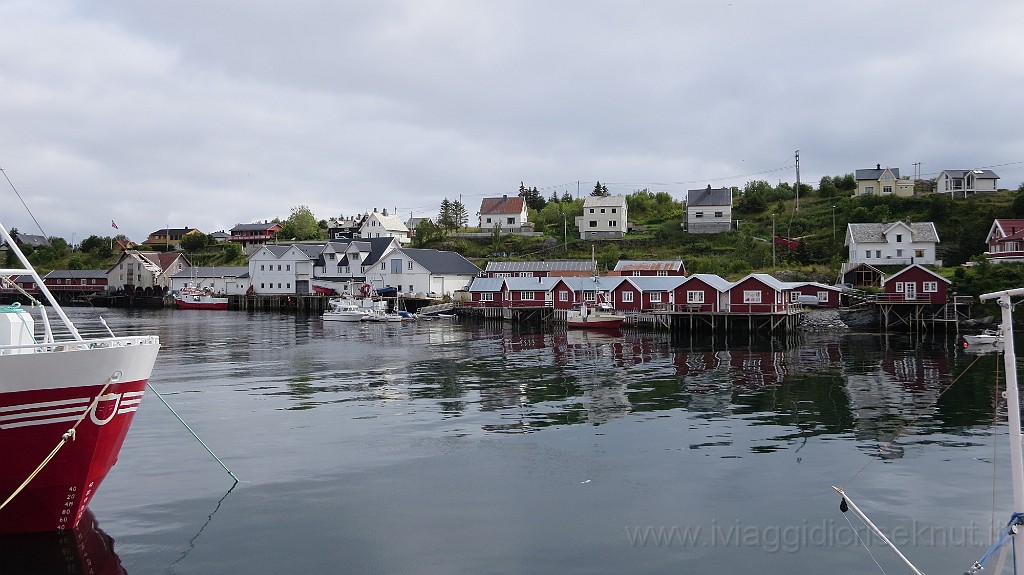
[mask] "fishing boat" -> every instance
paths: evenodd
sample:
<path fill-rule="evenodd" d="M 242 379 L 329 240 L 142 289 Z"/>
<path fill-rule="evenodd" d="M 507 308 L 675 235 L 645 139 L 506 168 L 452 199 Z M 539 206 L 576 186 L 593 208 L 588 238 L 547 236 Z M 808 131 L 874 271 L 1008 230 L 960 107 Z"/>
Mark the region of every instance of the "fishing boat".
<path fill-rule="evenodd" d="M 109 335 L 84 337 L 71 321 L 4 227 L 0 224 L 0 236 L 21 268 L 0 269 L 0 281 L 6 287 L 19 288 L 11 279 L 15 276 L 30 276 L 43 301 L 22 290 L 20 295 L 31 303 L 30 308 L 16 304 L 0 307 L 0 526 L 0 533 L 57 531 L 76 527 L 86 511 L 87 505 L 114 464 L 152 372 L 160 345 L 157 335 L 114 336 L 107 328 Z M 61 320 L 49 321 L 51 312 Z"/>
<path fill-rule="evenodd" d="M 1013 573 L 1024 573 L 1024 540 L 1017 540 L 1017 535 L 1024 535 L 1024 477 L 1024 449 L 1021 423 L 1020 396 L 1018 386 L 1017 361 L 1014 348 L 1011 298 L 1024 295 L 1024 288 L 1010 290 L 980 295 L 982 301 L 995 300 L 1001 309 L 1001 326 L 998 331 L 1002 338 L 1003 366 L 1005 370 L 1005 390 L 1003 394 L 1007 409 L 1009 454 L 1011 472 L 1012 508 L 1003 511 L 1009 518 L 997 534 L 992 545 L 964 571 L 958 569 L 954 571 L 970 575 L 984 570 L 1002 574 L 1008 560 L 1012 565 L 1008 570 Z M 862 521 L 868 532 L 893 551 L 900 560 L 914 573 L 919 575 L 923 572 L 889 540 L 886 536 L 851 499 L 847 490 L 841 487 L 832 486 L 841 496 L 840 511 L 851 514 Z M 994 556 L 995 562 L 994 566 L 988 563 Z M 867 542 L 862 541 L 867 549 Z"/>
<path fill-rule="evenodd" d="M 393 322 L 397 323 L 403 321 L 403 316 L 393 312 L 388 312 L 378 308 L 373 308 L 367 315 L 363 321 L 378 322 Z"/>
<path fill-rule="evenodd" d="M 370 309 L 361 306 L 353 300 L 347 299 L 333 299 L 328 302 L 329 308 L 321 317 L 325 321 L 359 322 L 365 320 L 370 313 Z"/>
<path fill-rule="evenodd" d="M 178 309 L 224 310 L 228 310 L 228 298 L 215 296 L 211 289 L 201 289 L 189 286 L 178 290 L 174 295 L 175 303 Z"/>
<path fill-rule="evenodd" d="M 616 312 L 608 303 L 598 303 L 591 309 L 584 301 L 575 309 L 569 310 L 566 321 L 566 326 L 570 328 L 593 329 L 618 329 L 625 320 L 625 316 Z"/>

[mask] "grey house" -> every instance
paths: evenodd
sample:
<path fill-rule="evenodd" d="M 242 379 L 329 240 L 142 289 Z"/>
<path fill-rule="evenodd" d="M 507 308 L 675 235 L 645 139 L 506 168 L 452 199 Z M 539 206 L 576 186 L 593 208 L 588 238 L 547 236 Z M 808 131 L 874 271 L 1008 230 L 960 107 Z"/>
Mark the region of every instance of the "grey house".
<path fill-rule="evenodd" d="M 688 190 L 686 205 L 686 228 L 689 233 L 715 233 L 731 231 L 733 226 L 731 214 L 732 208 L 732 189 L 726 187 L 714 189 L 709 185 L 706 189 Z"/>

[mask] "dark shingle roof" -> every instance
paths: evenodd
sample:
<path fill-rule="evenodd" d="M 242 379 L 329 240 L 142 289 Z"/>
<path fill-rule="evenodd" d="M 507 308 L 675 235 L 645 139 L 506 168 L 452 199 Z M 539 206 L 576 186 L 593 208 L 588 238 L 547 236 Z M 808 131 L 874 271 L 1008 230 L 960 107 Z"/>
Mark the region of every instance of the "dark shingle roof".
<path fill-rule="evenodd" d="M 713 189 L 709 186 L 708 188 L 693 190 L 688 190 L 687 197 L 687 206 L 732 206 L 732 192 L 731 188 L 724 188 Z"/>
<path fill-rule="evenodd" d="M 481 269 L 456 252 L 442 251 L 431 249 L 404 248 L 400 250 L 405 253 L 412 259 L 432 273 L 437 274 L 466 275 L 478 275 Z"/>

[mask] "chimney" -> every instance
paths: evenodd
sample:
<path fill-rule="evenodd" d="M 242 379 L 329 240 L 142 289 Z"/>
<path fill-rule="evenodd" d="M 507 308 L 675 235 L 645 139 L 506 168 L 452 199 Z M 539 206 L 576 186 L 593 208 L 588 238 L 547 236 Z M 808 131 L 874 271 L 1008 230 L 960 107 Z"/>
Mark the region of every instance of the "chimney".
<path fill-rule="evenodd" d="M 876 169 L 881 169 L 880 167 L 880 163 L 877 163 L 876 165 Z"/>
<path fill-rule="evenodd" d="M 388 212 L 386 208 L 384 208 L 382 212 L 383 217 L 388 215 Z"/>
<path fill-rule="evenodd" d="M 508 198 L 507 194 L 503 194 L 502 198 L 503 200 L 507 200 Z"/>

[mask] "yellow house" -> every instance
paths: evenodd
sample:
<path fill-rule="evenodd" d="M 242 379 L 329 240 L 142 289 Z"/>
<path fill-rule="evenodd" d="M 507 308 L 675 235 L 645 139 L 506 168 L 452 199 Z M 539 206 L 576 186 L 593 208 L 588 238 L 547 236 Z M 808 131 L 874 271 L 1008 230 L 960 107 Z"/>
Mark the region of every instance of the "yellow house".
<path fill-rule="evenodd" d="M 855 176 L 857 188 L 854 196 L 871 195 L 887 196 L 892 195 L 908 197 L 914 195 L 914 181 L 908 177 L 900 177 L 899 168 L 881 168 L 880 164 L 876 164 L 876 169 L 856 169 Z"/>

